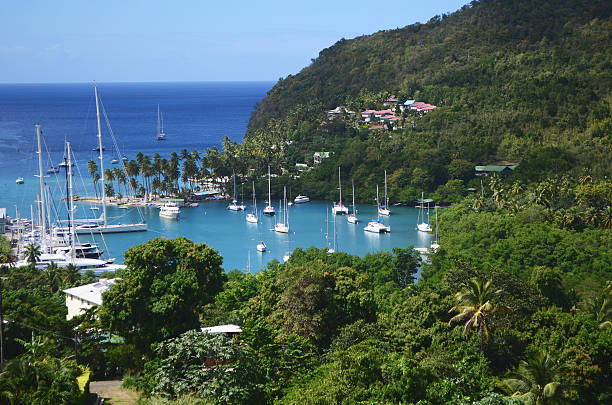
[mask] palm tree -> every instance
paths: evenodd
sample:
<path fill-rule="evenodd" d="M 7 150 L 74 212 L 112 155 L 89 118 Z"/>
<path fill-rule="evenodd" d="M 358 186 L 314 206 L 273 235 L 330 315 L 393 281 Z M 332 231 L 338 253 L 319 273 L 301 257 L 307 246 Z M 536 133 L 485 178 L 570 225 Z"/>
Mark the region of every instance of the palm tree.
<path fill-rule="evenodd" d="M 61 282 L 60 269 L 56 263 L 52 262 L 43 269 L 42 272 L 48 283 L 49 288 L 51 292 L 55 292 L 60 288 Z"/>
<path fill-rule="evenodd" d="M 97 174 L 98 170 L 97 166 L 94 160 L 92 159 L 93 160 L 89 160 L 87 166 L 89 174 L 92 176 L 93 186 L 94 184 L 94 190 L 96 194 L 96 198 L 97 200 L 98 196 L 96 184 L 95 174 Z"/>
<path fill-rule="evenodd" d="M 38 261 L 40 260 L 41 252 L 41 250 L 39 246 L 34 244 L 35 243 L 30 243 L 30 244 L 26 246 L 25 253 L 25 255 L 27 262 L 33 265 Z"/>
<path fill-rule="evenodd" d="M 559 402 L 562 389 L 562 384 L 553 380 L 557 378 L 557 367 L 546 353 L 541 352 L 529 358 L 527 361 L 521 361 L 518 368 L 515 372 L 511 373 L 510 378 L 505 379 L 500 383 L 500 388 L 510 395 L 518 398 L 528 405 L 537 405 L 554 404 Z"/>
<path fill-rule="evenodd" d="M 467 336 L 472 328 L 477 328 L 480 335 L 480 350 L 483 351 L 484 343 L 488 343 L 490 339 L 490 330 L 492 326 L 492 317 L 496 312 L 500 312 L 506 308 L 499 305 L 495 302 L 498 298 L 502 290 L 494 290 L 491 284 L 491 280 L 485 282 L 481 279 L 473 278 L 465 289 L 456 293 L 455 298 L 458 304 L 449 310 L 449 313 L 456 312 L 460 312 L 449 320 L 449 324 L 455 321 L 462 320 L 466 320 L 463 333 Z"/>

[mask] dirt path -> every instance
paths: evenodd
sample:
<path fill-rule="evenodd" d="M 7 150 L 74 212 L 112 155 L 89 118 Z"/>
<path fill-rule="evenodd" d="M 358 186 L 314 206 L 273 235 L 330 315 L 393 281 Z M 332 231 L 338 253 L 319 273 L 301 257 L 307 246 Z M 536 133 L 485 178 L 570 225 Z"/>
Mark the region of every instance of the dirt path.
<path fill-rule="evenodd" d="M 131 405 L 135 404 L 138 397 L 138 394 L 132 391 L 121 388 L 122 380 L 113 380 L 109 381 L 94 381 L 90 382 L 90 392 L 95 393 L 99 396 L 105 399 L 104 404 L 107 405 Z"/>

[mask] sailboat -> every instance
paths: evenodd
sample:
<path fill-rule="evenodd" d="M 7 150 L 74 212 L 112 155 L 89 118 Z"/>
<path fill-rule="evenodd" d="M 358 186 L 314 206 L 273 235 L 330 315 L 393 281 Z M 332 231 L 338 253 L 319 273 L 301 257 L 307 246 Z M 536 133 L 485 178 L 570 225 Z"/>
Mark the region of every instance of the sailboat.
<path fill-rule="evenodd" d="M 258 221 L 257 212 L 256 199 L 254 181 L 253 183 L 253 212 L 246 215 L 246 221 L 250 223 L 257 223 Z"/>
<path fill-rule="evenodd" d="M 234 185 L 234 197 L 231 203 L 231 204 L 228 205 L 227 209 L 233 211 L 244 211 L 247 207 L 243 204 L 238 204 L 236 192 L 236 183 L 235 172 L 233 173 Z"/>
<path fill-rule="evenodd" d="M 376 196 L 377 206 L 377 212 L 378 216 L 376 220 L 371 221 L 364 227 L 364 231 L 367 232 L 379 234 L 382 233 L 388 233 L 391 231 L 390 226 L 384 225 L 380 220 L 380 212 L 378 209 L 379 204 L 378 193 L 378 184 L 377 187 L 377 192 Z"/>
<path fill-rule="evenodd" d="M 348 208 L 342 204 L 342 194 L 341 183 L 340 170 L 340 166 L 338 169 L 339 191 L 339 202 L 335 204 L 332 208 L 332 212 L 334 215 L 347 214 L 348 214 Z"/>
<path fill-rule="evenodd" d="M 438 227 L 438 207 L 436 204 L 435 209 L 435 216 L 436 220 L 435 229 L 435 238 L 432 242 L 430 246 L 432 251 L 435 253 L 440 246 L 439 242 Z"/>
<path fill-rule="evenodd" d="M 22 177 L 18 177 L 16 180 L 16 184 L 24 184 L 24 178 Z"/>
<path fill-rule="evenodd" d="M 107 224 L 105 183 L 104 166 L 102 140 L 98 90 L 96 85 L 94 87 L 96 105 L 96 109 L 98 146 L 100 165 L 100 175 L 102 194 L 102 215 L 100 219 L 76 227 L 76 233 L 79 234 L 102 233 L 116 233 L 142 231 L 147 231 L 147 224 L 143 222 L 132 224 Z"/>
<path fill-rule="evenodd" d="M 270 172 L 270 166 L 268 166 L 268 199 L 267 204 L 268 204 L 264 209 L 262 214 L 271 216 L 275 215 L 275 210 L 271 203 L 271 182 L 270 177 L 271 179 Z"/>
<path fill-rule="evenodd" d="M 257 245 L 256 247 L 257 251 L 262 253 L 265 252 L 267 247 L 264 241 L 260 241 Z"/>
<path fill-rule="evenodd" d="M 422 196 L 420 200 L 420 204 L 419 209 L 420 207 L 419 217 L 418 221 L 422 221 L 417 223 L 417 227 L 419 231 L 424 232 L 429 232 L 433 231 L 429 223 L 425 221 L 425 214 L 424 209 L 425 205 L 424 193 L 422 193 Z M 427 202 L 428 206 L 428 213 L 427 215 L 429 219 L 429 202 Z"/>
<path fill-rule="evenodd" d="M 387 174 L 385 169 L 385 196 L 383 204 L 378 207 L 378 211 L 381 215 L 385 216 L 389 216 L 390 215 L 389 202 L 387 190 Z"/>
<path fill-rule="evenodd" d="M 354 180 L 352 180 L 352 213 L 347 216 L 348 223 L 354 224 L 358 224 L 357 212 L 355 204 L 355 195 L 354 184 Z"/>
<path fill-rule="evenodd" d="M 74 216 L 70 214 L 69 228 L 68 232 L 70 237 L 70 248 L 65 251 L 52 253 L 48 253 L 53 244 L 51 238 L 48 238 L 46 226 L 47 221 L 45 212 L 44 183 L 42 172 L 42 164 L 40 142 L 40 126 L 36 124 L 38 141 L 39 157 L 39 166 L 41 194 L 41 222 L 40 245 L 42 253 L 35 264 L 35 268 L 40 269 L 44 268 L 53 263 L 61 268 L 67 267 L 71 265 L 76 267 L 80 271 L 86 271 L 91 270 L 98 274 L 107 271 L 114 271 L 118 269 L 125 269 L 126 265 L 120 265 L 110 264 L 103 260 L 92 258 L 78 258 L 76 253 L 81 253 L 75 244 L 75 235 Z M 74 212 L 72 180 L 72 165 L 69 166 L 67 190 L 69 194 L 68 204 L 68 213 Z M 16 267 L 21 267 L 29 264 L 27 260 L 22 259 L 16 262 Z M 67 141 L 68 158 L 68 162 L 71 163 L 71 154 L 70 143 Z M 32 225 L 32 231 L 34 234 L 34 225 Z"/>
<path fill-rule="evenodd" d="M 280 205 L 279 220 L 282 220 L 282 222 L 277 222 L 275 225 L 274 230 L 279 233 L 289 233 L 289 216 L 287 206 L 286 187 L 284 187 L 284 196 L 282 205 Z"/>
<path fill-rule="evenodd" d="M 159 104 L 158 105 L 158 109 L 157 107 L 158 113 L 157 133 L 158 132 L 156 139 L 159 141 L 164 140 L 166 139 L 166 135 L 163 128 L 163 118 L 161 114 Z"/>

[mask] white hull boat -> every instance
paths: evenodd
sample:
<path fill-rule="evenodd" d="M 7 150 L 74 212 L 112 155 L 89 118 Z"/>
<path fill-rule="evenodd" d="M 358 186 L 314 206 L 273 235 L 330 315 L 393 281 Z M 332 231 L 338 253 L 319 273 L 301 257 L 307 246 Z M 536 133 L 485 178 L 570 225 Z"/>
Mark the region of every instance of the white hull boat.
<path fill-rule="evenodd" d="M 257 251 L 262 253 L 266 251 L 267 246 L 266 245 L 262 240 L 256 247 Z"/>
<path fill-rule="evenodd" d="M 297 204 L 306 203 L 310 201 L 309 197 L 301 195 L 299 195 L 294 199 L 294 203 Z"/>
<path fill-rule="evenodd" d="M 381 233 L 390 233 L 391 229 L 390 230 L 390 226 L 387 226 L 382 223 L 378 221 L 371 221 L 364 227 L 364 231 L 372 233 L 380 234 Z"/>
<path fill-rule="evenodd" d="M 180 211 L 179 207 L 174 203 L 168 203 L 163 205 L 160 209 L 159 216 L 165 218 L 173 219 L 177 219 L 179 217 Z"/>

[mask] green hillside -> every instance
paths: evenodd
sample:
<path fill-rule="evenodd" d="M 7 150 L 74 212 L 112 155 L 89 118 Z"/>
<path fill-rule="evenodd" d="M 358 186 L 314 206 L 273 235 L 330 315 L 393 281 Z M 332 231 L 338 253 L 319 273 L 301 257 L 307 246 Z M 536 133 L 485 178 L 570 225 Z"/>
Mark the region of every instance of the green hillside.
<path fill-rule="evenodd" d="M 597 177 L 610 174 L 611 95 L 612 81 L 612 6 L 605 0 L 517 1 L 485 0 L 474 2 L 449 15 L 435 16 L 425 24 L 414 24 L 400 29 L 383 31 L 349 40 L 342 39 L 319 54 L 318 58 L 296 75 L 281 79 L 258 105 L 250 121 L 247 142 L 258 131 L 275 126 L 275 119 L 317 123 L 325 110 L 344 104 L 354 110 L 375 107 L 388 95 L 397 95 L 400 101 L 410 98 L 437 105 L 437 109 L 419 121 L 409 130 L 399 131 L 413 138 L 424 135 L 419 141 L 424 149 L 433 147 L 444 156 L 442 165 L 448 167 L 453 157 L 477 164 L 498 160 L 519 161 L 543 145 L 560 148 L 576 159 L 572 165 L 578 172 L 586 168 Z M 347 139 L 346 128 L 329 129 L 335 136 L 316 134 L 314 129 L 286 123 L 280 130 L 296 141 L 304 154 L 318 148 L 341 149 L 347 146 L 338 139 Z M 432 187 L 450 178 L 447 174 L 429 173 L 436 178 Z M 410 162 L 416 157 L 405 153 L 402 158 Z"/>

